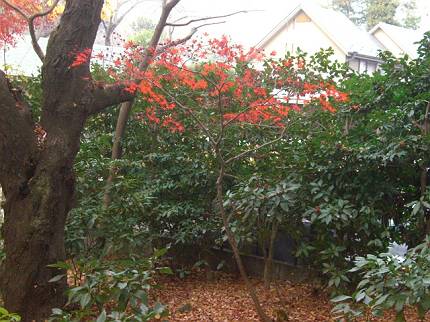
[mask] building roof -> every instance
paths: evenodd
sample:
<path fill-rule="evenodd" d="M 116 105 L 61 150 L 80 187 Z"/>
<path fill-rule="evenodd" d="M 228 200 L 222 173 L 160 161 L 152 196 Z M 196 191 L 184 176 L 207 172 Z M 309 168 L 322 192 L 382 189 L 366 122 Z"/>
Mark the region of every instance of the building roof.
<path fill-rule="evenodd" d="M 331 9 L 323 8 L 318 5 L 307 2 L 300 4 L 274 27 L 257 45 L 258 48 L 262 48 L 279 32 L 302 11 L 338 46 L 346 55 L 353 53 L 369 56 L 377 56 L 379 50 L 383 50 L 383 47 L 367 32 L 357 26 L 342 13 Z"/>
<path fill-rule="evenodd" d="M 386 23 L 379 23 L 368 32 L 372 35 L 374 35 L 376 31 L 381 30 L 406 54 L 413 58 L 417 57 L 417 52 L 418 46 L 417 42 L 423 38 L 423 33 L 417 30 L 409 29 L 393 25 Z"/>

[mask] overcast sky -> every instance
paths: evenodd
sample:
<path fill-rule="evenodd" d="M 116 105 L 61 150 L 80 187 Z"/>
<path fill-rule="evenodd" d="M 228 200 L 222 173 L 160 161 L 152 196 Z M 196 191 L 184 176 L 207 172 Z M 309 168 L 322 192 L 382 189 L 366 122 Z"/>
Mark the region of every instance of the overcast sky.
<path fill-rule="evenodd" d="M 218 25 L 204 27 L 202 30 L 216 37 L 224 34 L 228 35 L 236 42 L 249 46 L 253 46 L 277 24 L 280 20 L 288 15 L 301 0 L 182 0 L 172 14 L 171 20 L 186 16 L 197 17 L 220 15 L 226 14 L 242 10 L 247 10 L 251 12 L 236 15 L 222 20 L 226 20 L 226 23 Z M 128 24 L 139 16 L 144 16 L 152 19 L 156 21 L 159 14 L 159 3 L 156 1 L 149 1 L 136 8 L 123 24 L 120 29 L 123 33 L 130 30 Z M 430 0 L 416 0 L 419 7 L 418 11 L 421 15 L 421 28 L 426 31 L 430 29 Z M 327 0 L 303 0 L 307 2 L 316 2 L 325 4 Z M 187 33 L 187 29 L 183 28 L 175 32 L 179 38 L 180 33 Z"/>

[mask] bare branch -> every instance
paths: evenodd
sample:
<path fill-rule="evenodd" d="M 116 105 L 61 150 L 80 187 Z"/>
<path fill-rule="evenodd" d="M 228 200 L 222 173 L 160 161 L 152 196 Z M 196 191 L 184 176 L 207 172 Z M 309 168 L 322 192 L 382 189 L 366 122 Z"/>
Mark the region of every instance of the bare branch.
<path fill-rule="evenodd" d="M 247 13 L 251 12 L 246 10 L 242 10 L 240 11 L 239 11 L 228 14 L 223 15 L 206 17 L 194 19 L 192 19 L 186 22 L 182 23 L 166 23 L 166 26 L 174 27 L 178 27 L 185 26 L 189 25 L 195 22 L 210 20 L 224 18 L 236 15 L 242 13 Z"/>
<path fill-rule="evenodd" d="M 190 33 L 186 36 L 182 38 L 170 42 L 158 48 L 157 49 L 156 53 L 157 55 L 163 52 L 168 48 L 176 46 L 184 43 L 191 39 L 194 35 L 199 29 L 199 28 L 210 25 L 213 25 L 225 23 L 227 21 L 222 21 L 220 22 L 208 23 L 197 26 L 191 29 Z"/>
<path fill-rule="evenodd" d="M 129 7 L 124 13 L 117 18 L 114 24 L 116 26 L 118 26 L 128 14 L 129 13 L 134 9 L 135 9 L 138 4 L 140 4 L 140 2 L 136 2 Z M 123 3 L 124 4 L 127 2 Z"/>
<path fill-rule="evenodd" d="M 171 0 L 168 2 L 162 1 L 165 3 L 164 7 L 170 12 L 181 0 Z"/>
<path fill-rule="evenodd" d="M 273 140 L 267 142 L 261 145 L 259 145 L 255 147 L 245 151 L 233 157 L 232 157 L 225 161 L 225 164 L 228 164 L 244 157 L 248 154 L 252 152 L 254 152 L 262 148 L 270 145 L 279 141 L 283 138 L 286 131 L 286 128 L 284 127 L 282 132 L 281 132 L 280 136 Z"/>
<path fill-rule="evenodd" d="M 151 60 L 154 56 L 156 52 L 156 49 L 160 41 L 160 39 L 166 25 L 166 23 L 171 11 L 181 0 L 171 0 L 170 2 L 166 2 L 166 0 L 163 0 L 162 12 L 159 20 L 156 26 L 154 33 L 144 54 L 142 61 L 139 66 L 139 69 L 143 71 L 147 69 Z"/>
<path fill-rule="evenodd" d="M 44 11 L 37 13 L 31 16 L 31 17 L 29 18 L 34 20 L 36 18 L 45 16 L 50 14 L 55 8 L 58 4 L 60 0 L 55 0 L 51 6 Z"/>

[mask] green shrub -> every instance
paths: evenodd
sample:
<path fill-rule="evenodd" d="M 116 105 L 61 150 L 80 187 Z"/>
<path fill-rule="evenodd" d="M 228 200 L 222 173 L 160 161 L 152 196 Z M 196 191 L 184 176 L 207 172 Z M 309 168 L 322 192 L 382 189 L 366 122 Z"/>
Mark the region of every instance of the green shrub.
<path fill-rule="evenodd" d="M 356 291 L 350 296 L 341 295 L 331 300 L 336 303 L 339 302 L 333 310 L 342 316 L 353 317 L 361 316 L 368 308 L 373 316 L 381 316 L 385 310 L 393 309 L 397 312 L 396 321 L 400 322 L 405 321 L 404 311 L 407 306 L 412 306 L 416 307 L 419 317 L 423 320 L 425 315 L 430 309 L 430 237 L 427 237 L 426 241 L 414 248 L 408 250 L 405 244 L 401 245 L 394 243 L 390 246 L 388 252 L 375 255 L 368 255 L 365 257 L 359 257 L 354 261 L 355 266 L 349 272 L 359 272 L 362 278 L 357 287 Z"/>
<path fill-rule="evenodd" d="M 78 284 L 67 291 L 68 301 L 64 309 L 57 308 L 53 309 L 51 321 L 81 321 L 88 318 L 97 319 L 97 322 L 112 321 L 148 321 L 154 318 L 161 318 L 167 314 L 166 307 L 159 303 L 151 304 L 148 293 L 151 288 L 155 287 L 154 275 L 158 273 L 171 274 L 171 270 L 166 267 L 156 267 L 157 260 L 168 250 L 164 249 L 156 251 L 150 259 L 120 259 L 113 261 L 105 261 L 95 260 L 83 262 L 76 265 L 79 269 L 72 278 Z M 58 263 L 52 267 L 72 270 L 73 266 L 66 263 Z M 59 274 L 51 280 L 53 282 L 65 277 Z"/>

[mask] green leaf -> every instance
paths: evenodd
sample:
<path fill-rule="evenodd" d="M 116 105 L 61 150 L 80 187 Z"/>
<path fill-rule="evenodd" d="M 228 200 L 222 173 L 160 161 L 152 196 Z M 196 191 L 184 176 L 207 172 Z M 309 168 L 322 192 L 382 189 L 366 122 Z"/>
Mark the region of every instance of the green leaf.
<path fill-rule="evenodd" d="M 223 268 L 225 264 L 225 261 L 223 260 L 217 265 L 216 270 L 219 270 Z"/>
<path fill-rule="evenodd" d="M 280 205 L 281 209 L 285 211 L 286 212 L 290 211 L 289 210 L 289 203 L 287 202 L 281 202 Z"/>
<path fill-rule="evenodd" d="M 427 278 L 423 278 L 423 283 L 428 284 L 430 284 L 430 277 L 425 277 Z"/>
<path fill-rule="evenodd" d="M 426 294 L 422 300 L 421 301 L 420 305 L 422 305 L 425 310 L 430 310 L 430 294 Z"/>
<path fill-rule="evenodd" d="M 413 208 L 412 215 L 416 215 L 421 208 L 421 204 L 420 203 L 416 203 L 414 207 Z"/>
<path fill-rule="evenodd" d="M 148 299 L 147 294 L 146 292 L 142 290 L 138 290 L 137 292 L 136 290 L 135 296 L 140 299 L 143 303 L 147 303 Z"/>
<path fill-rule="evenodd" d="M 336 297 L 332 299 L 331 298 L 331 302 L 338 303 L 336 302 L 340 302 L 351 299 L 353 297 L 345 295 L 341 295 Z"/>
<path fill-rule="evenodd" d="M 168 250 L 167 248 L 164 248 L 156 250 L 155 248 L 153 256 L 157 258 L 160 257 L 164 256 L 167 252 Z"/>
<path fill-rule="evenodd" d="M 387 299 L 390 294 L 385 294 L 383 295 L 377 299 L 374 305 L 377 306 L 381 304 Z"/>
<path fill-rule="evenodd" d="M 359 289 L 363 287 L 369 283 L 369 279 L 363 279 L 362 282 L 361 280 L 357 286 L 357 289 Z"/>
<path fill-rule="evenodd" d="M 163 274 L 165 274 L 172 275 L 173 273 L 172 269 L 169 267 L 163 267 L 159 269 L 159 272 Z"/>
<path fill-rule="evenodd" d="M 105 322 L 106 320 L 106 312 L 103 308 L 103 310 L 98 317 L 96 321 L 97 322 Z"/>
<path fill-rule="evenodd" d="M 53 308 L 52 310 L 52 314 L 55 315 L 62 315 L 63 313 L 63 311 L 61 309 L 57 308 Z"/>
<path fill-rule="evenodd" d="M 83 294 L 80 298 L 80 304 L 82 308 L 86 308 L 89 303 L 90 303 L 91 299 L 91 295 L 88 293 Z"/>
<path fill-rule="evenodd" d="M 424 319 L 426 314 L 426 311 L 422 305 L 417 305 L 417 310 L 418 316 L 420 319 Z"/>
<path fill-rule="evenodd" d="M 65 278 L 65 274 L 60 274 L 62 275 L 57 275 L 50 279 L 48 282 L 53 283 L 57 282 L 63 278 L 64 276 Z"/>
<path fill-rule="evenodd" d="M 405 315 L 404 317 L 404 312 L 402 311 L 398 312 L 396 315 L 395 322 L 406 322 Z"/>
<path fill-rule="evenodd" d="M 404 306 L 405 302 L 405 298 L 403 297 L 402 297 L 398 299 L 397 300 L 395 304 L 395 308 L 396 312 L 401 313 L 403 313 Z"/>
<path fill-rule="evenodd" d="M 165 310 L 165 306 L 160 303 L 157 302 L 154 307 L 154 309 L 153 309 L 156 314 L 162 314 Z"/>
<path fill-rule="evenodd" d="M 72 268 L 73 267 L 69 264 L 65 262 L 58 262 L 54 264 L 50 264 L 46 266 L 52 268 L 57 268 L 67 270 Z"/>
<path fill-rule="evenodd" d="M 365 291 L 361 290 L 363 291 L 361 291 L 357 294 L 356 294 L 355 298 L 354 298 L 356 302 L 358 302 L 362 300 L 366 295 Z"/>

